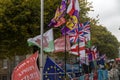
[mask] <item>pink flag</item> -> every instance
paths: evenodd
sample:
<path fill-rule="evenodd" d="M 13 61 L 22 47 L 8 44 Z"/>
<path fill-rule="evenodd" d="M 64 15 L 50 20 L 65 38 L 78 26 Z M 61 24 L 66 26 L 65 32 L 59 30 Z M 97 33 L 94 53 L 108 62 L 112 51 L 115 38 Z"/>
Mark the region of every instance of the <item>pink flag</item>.
<path fill-rule="evenodd" d="M 59 38 L 54 41 L 54 42 L 55 52 L 54 50 L 55 54 L 57 52 L 64 52 L 65 50 L 65 36 L 63 36 Z M 66 51 L 69 51 L 70 49 L 70 45 L 69 36 L 66 36 Z"/>
<path fill-rule="evenodd" d="M 14 68 L 12 75 L 12 80 L 40 80 L 40 73 L 36 63 L 38 56 L 38 52 L 36 52 L 36 53 L 31 55 L 30 57 L 23 61 Z"/>

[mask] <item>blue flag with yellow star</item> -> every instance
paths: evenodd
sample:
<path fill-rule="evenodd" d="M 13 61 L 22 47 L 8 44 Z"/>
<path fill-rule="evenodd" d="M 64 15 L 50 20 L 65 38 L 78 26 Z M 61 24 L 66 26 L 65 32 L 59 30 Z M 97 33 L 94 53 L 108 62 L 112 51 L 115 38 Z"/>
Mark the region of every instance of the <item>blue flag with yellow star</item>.
<path fill-rule="evenodd" d="M 47 57 L 46 61 L 43 72 L 43 80 L 62 80 L 64 75 L 64 72 L 62 68 L 58 66 L 55 62 L 48 57 Z"/>

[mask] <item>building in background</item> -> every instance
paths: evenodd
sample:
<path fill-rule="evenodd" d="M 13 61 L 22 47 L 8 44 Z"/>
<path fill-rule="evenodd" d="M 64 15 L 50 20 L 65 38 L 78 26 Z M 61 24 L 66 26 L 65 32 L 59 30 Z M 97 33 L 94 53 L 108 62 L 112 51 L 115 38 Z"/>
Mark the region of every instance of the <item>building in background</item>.
<path fill-rule="evenodd" d="M 0 59 L 0 80 L 11 80 L 11 75 L 13 70 L 15 66 L 19 64 L 20 62 L 26 58 L 26 56 L 15 56 L 13 60 L 5 59 Z"/>

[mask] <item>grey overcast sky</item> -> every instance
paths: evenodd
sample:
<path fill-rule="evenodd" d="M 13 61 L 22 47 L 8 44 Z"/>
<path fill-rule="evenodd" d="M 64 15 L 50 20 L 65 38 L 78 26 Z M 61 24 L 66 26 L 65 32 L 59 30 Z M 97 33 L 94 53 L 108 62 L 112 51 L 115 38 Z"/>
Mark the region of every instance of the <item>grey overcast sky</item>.
<path fill-rule="evenodd" d="M 120 42 L 120 29 L 119 31 L 120 23 L 120 0 L 87 0 L 90 2 L 94 2 L 92 3 L 93 9 L 94 11 L 89 13 L 89 16 L 92 17 L 96 18 L 97 15 L 99 15 L 99 19 L 101 19 L 99 21 L 101 25 L 105 26 L 108 30 L 109 31 L 114 35 L 115 35 L 119 42 Z"/>

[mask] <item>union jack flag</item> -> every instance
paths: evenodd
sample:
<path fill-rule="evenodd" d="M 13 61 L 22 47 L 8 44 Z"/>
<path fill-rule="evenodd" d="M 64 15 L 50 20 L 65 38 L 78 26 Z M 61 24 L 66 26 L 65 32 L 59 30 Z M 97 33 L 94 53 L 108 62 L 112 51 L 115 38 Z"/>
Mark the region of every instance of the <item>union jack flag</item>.
<path fill-rule="evenodd" d="M 84 22 L 86 23 L 79 24 L 78 28 L 79 26 L 79 31 L 82 31 L 83 33 L 87 33 L 85 34 L 80 36 L 84 36 L 82 37 L 86 38 L 86 42 L 90 40 L 90 22 Z"/>
<path fill-rule="evenodd" d="M 70 38 L 70 42 L 73 43 L 75 43 L 79 41 L 85 41 L 85 38 L 89 37 L 88 34 L 90 34 L 90 22 L 84 22 L 86 23 L 79 24 L 78 28 L 76 28 L 67 32 L 67 34 L 68 34 Z"/>
<path fill-rule="evenodd" d="M 68 34 L 70 38 L 70 42 L 72 43 L 76 43 L 77 42 L 82 40 L 80 39 L 83 39 L 82 35 L 87 34 L 83 32 L 78 30 L 78 28 L 76 28 L 72 30 L 67 33 Z"/>
<path fill-rule="evenodd" d="M 87 22 L 79 24 L 79 27 L 78 25 L 79 28 L 79 32 L 80 30 L 85 31 L 90 31 L 90 22 L 87 21 Z"/>

